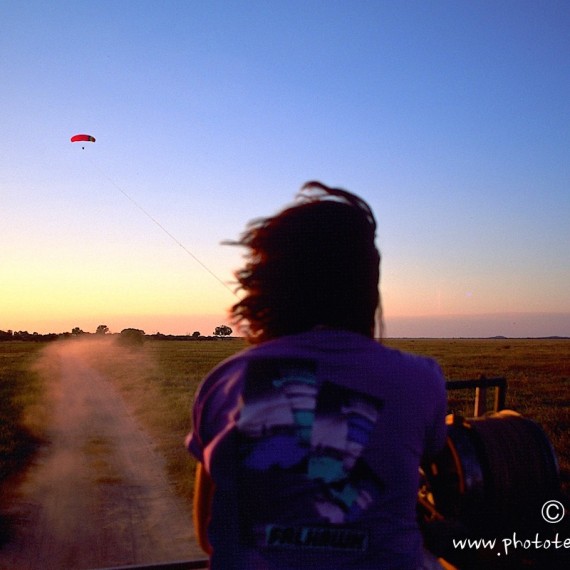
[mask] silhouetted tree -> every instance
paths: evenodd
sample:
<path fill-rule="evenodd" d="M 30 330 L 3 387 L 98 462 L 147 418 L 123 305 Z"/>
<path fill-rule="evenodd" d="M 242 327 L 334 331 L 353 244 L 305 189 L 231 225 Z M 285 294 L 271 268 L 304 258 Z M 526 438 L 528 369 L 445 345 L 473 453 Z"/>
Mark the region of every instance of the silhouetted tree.
<path fill-rule="evenodd" d="M 218 336 L 222 337 L 229 336 L 231 335 L 233 331 L 232 330 L 229 326 L 225 325 L 221 325 L 221 326 L 216 327 L 214 331 L 214 336 Z"/>
<path fill-rule="evenodd" d="M 97 335 L 105 335 L 109 333 L 109 327 L 106 325 L 105 325 L 102 324 L 97 327 L 96 332 Z"/>
<path fill-rule="evenodd" d="M 145 332 L 143 330 L 132 328 L 128 328 L 122 330 L 119 336 L 119 341 L 121 345 L 128 346 L 139 346 L 143 345 Z"/>

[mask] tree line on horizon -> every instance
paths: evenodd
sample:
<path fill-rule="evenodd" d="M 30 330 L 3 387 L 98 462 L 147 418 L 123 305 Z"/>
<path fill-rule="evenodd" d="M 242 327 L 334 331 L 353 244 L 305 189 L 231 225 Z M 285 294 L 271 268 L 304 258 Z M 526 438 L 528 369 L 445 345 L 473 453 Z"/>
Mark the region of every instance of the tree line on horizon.
<path fill-rule="evenodd" d="M 12 340 L 41 342 L 62 339 L 85 337 L 93 337 L 98 338 L 102 337 L 117 336 L 120 338 L 133 340 L 138 337 L 141 341 L 145 338 L 159 340 L 207 340 L 225 338 L 230 338 L 233 332 L 232 328 L 226 325 L 216 326 L 211 335 L 204 335 L 199 331 L 195 331 L 191 334 L 181 335 L 164 334 L 159 332 L 153 334 L 147 335 L 144 330 L 135 328 L 128 328 L 124 329 L 118 333 L 112 333 L 107 325 L 102 324 L 97 327 L 95 333 L 87 332 L 83 331 L 80 327 L 75 327 L 69 332 L 43 334 L 36 332 L 5 330 L 0 330 L 0 341 L 12 341 Z"/>

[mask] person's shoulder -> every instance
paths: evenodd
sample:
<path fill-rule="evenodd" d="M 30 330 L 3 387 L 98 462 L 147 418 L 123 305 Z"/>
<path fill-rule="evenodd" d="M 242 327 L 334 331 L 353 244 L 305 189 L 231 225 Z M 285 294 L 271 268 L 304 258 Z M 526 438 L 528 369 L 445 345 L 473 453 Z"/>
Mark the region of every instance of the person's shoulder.
<path fill-rule="evenodd" d="M 268 358 L 279 358 L 296 354 L 298 350 L 293 336 L 289 337 L 284 336 L 247 347 L 228 357 L 213 367 L 209 372 L 206 379 L 222 376 L 238 371 L 246 369 L 249 363 L 253 360 Z"/>
<path fill-rule="evenodd" d="M 439 367 L 435 359 L 431 357 L 418 354 L 382 345 L 382 349 L 392 355 L 393 358 L 411 367 L 430 368 Z"/>
<path fill-rule="evenodd" d="M 222 383 L 227 383 L 240 377 L 247 366 L 248 356 L 252 348 L 246 348 L 228 357 L 217 364 L 208 372 L 201 382 L 198 391 L 198 395 L 202 397 L 206 396 L 209 392 L 217 387 Z"/>
<path fill-rule="evenodd" d="M 383 344 L 378 344 L 379 357 L 384 361 L 384 365 L 398 370 L 405 375 L 417 375 L 427 379 L 428 378 L 438 382 L 443 382 L 443 373 L 439 364 L 434 358 L 405 351 L 390 347 Z"/>

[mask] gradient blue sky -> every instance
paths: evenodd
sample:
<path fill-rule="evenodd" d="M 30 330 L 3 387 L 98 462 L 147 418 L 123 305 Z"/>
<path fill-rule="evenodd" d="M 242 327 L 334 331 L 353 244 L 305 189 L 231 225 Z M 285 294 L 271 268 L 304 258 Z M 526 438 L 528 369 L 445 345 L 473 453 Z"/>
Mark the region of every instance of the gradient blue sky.
<path fill-rule="evenodd" d="M 3 1 L 0 6 L 0 143 L 1 240 L 0 329 L 59 332 L 78 326 L 89 332 L 104 323 L 114 332 L 130 326 L 161 333 L 209 332 L 227 321 L 226 310 L 235 298 L 225 285 L 241 262 L 241 252 L 219 242 L 237 237 L 249 219 L 273 213 L 291 200 L 302 183 L 313 178 L 359 193 L 372 205 L 379 222 L 378 243 L 383 255 L 382 284 L 386 336 L 519 336 L 570 335 L 570 4 L 565 1 L 163 1 Z M 98 138 L 83 150 L 68 138 L 80 131 Z M 195 255 L 218 279 L 187 254 Z"/>

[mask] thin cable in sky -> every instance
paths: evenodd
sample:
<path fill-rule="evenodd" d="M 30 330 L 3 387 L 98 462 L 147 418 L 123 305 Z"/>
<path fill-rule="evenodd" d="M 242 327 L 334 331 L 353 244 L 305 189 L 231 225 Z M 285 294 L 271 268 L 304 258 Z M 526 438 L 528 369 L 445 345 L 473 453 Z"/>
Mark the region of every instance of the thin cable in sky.
<path fill-rule="evenodd" d="M 135 206 L 148 218 L 156 225 L 180 247 L 190 256 L 206 271 L 223 286 L 235 296 L 237 296 L 236 292 L 229 287 L 227 283 L 220 278 L 211 270 L 193 253 L 146 210 L 133 198 L 126 192 L 111 178 L 97 166 L 95 162 L 88 157 L 89 161 L 99 174 L 105 178 Z"/>

